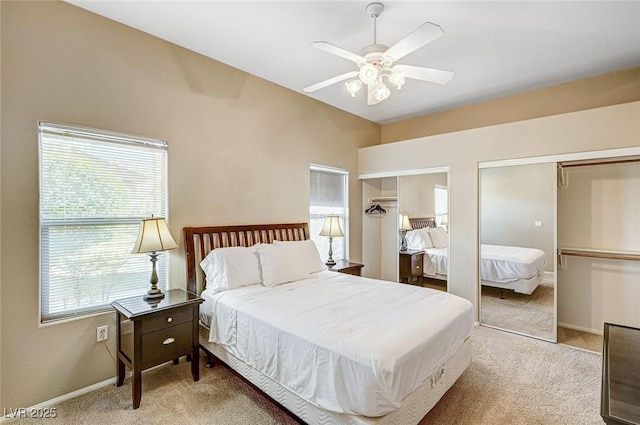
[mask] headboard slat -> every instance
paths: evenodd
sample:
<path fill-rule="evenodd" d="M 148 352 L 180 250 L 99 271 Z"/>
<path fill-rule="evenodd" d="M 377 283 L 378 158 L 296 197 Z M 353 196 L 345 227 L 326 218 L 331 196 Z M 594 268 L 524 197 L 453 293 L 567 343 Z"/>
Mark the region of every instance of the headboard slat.
<path fill-rule="evenodd" d="M 228 226 L 183 227 L 185 245 L 187 276 L 187 290 L 198 295 L 205 289 L 205 283 L 203 273 L 199 265 L 202 260 L 208 255 L 211 250 L 223 247 L 238 246 L 250 246 L 260 243 L 271 243 L 275 240 L 290 241 L 297 241 L 309 239 L 309 228 L 307 223 L 291 223 L 285 224 L 242 225 Z"/>
<path fill-rule="evenodd" d="M 422 228 L 433 228 L 437 227 L 436 224 L 435 217 L 425 217 L 421 218 L 409 218 L 410 223 L 412 227 L 414 230 Z"/>

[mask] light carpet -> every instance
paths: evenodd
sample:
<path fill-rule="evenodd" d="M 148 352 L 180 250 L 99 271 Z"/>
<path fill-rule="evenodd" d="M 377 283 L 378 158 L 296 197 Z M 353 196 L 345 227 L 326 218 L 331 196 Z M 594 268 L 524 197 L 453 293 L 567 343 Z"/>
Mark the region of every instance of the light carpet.
<path fill-rule="evenodd" d="M 601 355 L 484 327 L 477 327 L 472 334 L 473 355 L 471 365 L 454 385 L 419 424 L 442 424 L 544 424 L 563 425 L 602 424 L 599 411 Z M 24 424 L 117 424 L 121 423 L 156 424 L 234 424 L 243 425 L 296 424 L 284 412 L 226 368 L 219 365 L 211 369 L 201 368 L 201 380 L 194 383 L 191 378 L 189 364 L 183 361 L 178 365 L 167 364 L 143 374 L 143 394 L 140 408 L 132 411 L 130 378 L 122 387 L 108 386 L 56 405 L 57 419 L 23 419 L 8 422 Z"/>
<path fill-rule="evenodd" d="M 554 333 L 554 295 L 553 280 L 549 283 L 543 281 L 531 295 L 520 294 L 510 290 L 503 290 L 494 287 L 482 286 L 481 293 L 481 322 L 485 324 L 551 340 Z"/>

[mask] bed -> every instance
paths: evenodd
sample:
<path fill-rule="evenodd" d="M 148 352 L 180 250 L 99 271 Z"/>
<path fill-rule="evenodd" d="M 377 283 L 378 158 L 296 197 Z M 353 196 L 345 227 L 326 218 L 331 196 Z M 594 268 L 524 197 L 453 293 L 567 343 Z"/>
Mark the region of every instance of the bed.
<path fill-rule="evenodd" d="M 544 278 L 544 272 L 547 262 L 545 253 L 540 249 L 512 246 L 481 244 L 481 285 L 511 290 L 522 294 L 531 295 Z M 436 227 L 435 218 L 409 218 L 413 229 L 405 235 L 409 249 L 424 251 L 423 277 L 447 280 L 448 270 L 448 238 L 445 231 L 442 227 Z"/>
<path fill-rule="evenodd" d="M 313 424 L 417 424 L 454 383 L 471 362 L 471 348 L 469 338 L 473 324 L 473 306 L 466 300 L 444 292 L 323 270 L 309 271 L 319 263 L 306 260 L 312 246 L 319 258 L 314 242 L 308 240 L 307 223 L 295 224 L 199 227 L 184 227 L 187 273 L 187 290 L 201 295 L 205 300 L 200 309 L 200 345 L 212 362 L 215 358 L 228 366 L 282 407 L 299 422 Z M 235 251 L 241 251 L 247 260 L 244 264 L 256 262 L 247 252 L 255 252 L 260 261 L 263 283 L 243 285 L 222 290 L 219 275 L 232 275 L 231 271 L 213 274 L 209 258 L 218 256 L 217 269 L 223 256 L 235 256 Z M 284 252 L 289 256 L 300 256 L 286 265 L 287 273 L 304 263 L 308 276 L 278 285 L 272 261 Z M 234 281 L 255 282 L 251 265 L 242 268 Z"/>

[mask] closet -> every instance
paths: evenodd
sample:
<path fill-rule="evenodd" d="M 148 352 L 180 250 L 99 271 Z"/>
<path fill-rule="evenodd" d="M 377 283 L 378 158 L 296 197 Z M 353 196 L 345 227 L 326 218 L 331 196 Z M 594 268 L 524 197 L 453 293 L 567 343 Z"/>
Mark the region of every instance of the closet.
<path fill-rule="evenodd" d="M 640 157 L 623 157 L 598 160 L 567 161 L 558 163 L 557 172 L 558 180 L 557 201 L 558 267 L 557 278 L 558 300 L 558 328 L 559 342 L 562 342 L 563 330 L 586 332 L 590 334 L 602 335 L 604 322 L 640 328 L 640 204 Z"/>
<path fill-rule="evenodd" d="M 397 177 L 374 178 L 363 180 L 362 192 L 363 200 L 363 230 L 362 259 L 365 266 L 362 273 L 363 276 L 392 281 L 397 281 L 398 258 L 397 254 L 398 240 L 398 215 L 397 196 L 398 188 Z"/>
<path fill-rule="evenodd" d="M 509 291 L 500 292 L 480 285 L 481 324 L 595 351 L 602 350 L 602 336 L 605 323 L 640 328 L 640 189 L 640 156 L 637 148 L 619 151 L 603 151 L 484 163 L 480 163 L 480 239 L 482 243 L 535 247 L 546 251 L 548 282 L 555 280 L 555 312 L 552 320 L 543 318 L 539 290 L 546 288 L 543 283 L 528 297 Z M 539 332 L 533 325 L 537 323 L 552 322 L 554 334 Z M 518 304 L 518 311 L 510 304 Z M 503 316 L 502 322 L 495 322 Z M 524 327 L 518 327 L 520 321 Z"/>

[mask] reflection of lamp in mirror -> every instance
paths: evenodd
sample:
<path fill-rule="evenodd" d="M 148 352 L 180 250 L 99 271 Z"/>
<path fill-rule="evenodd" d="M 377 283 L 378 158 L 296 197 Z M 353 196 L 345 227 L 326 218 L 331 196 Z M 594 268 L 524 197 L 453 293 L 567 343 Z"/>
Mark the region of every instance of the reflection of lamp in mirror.
<path fill-rule="evenodd" d="M 440 225 L 441 226 L 445 228 L 445 230 L 447 230 L 448 222 L 448 213 L 444 213 L 441 218 Z"/>
<path fill-rule="evenodd" d="M 326 215 L 324 224 L 319 235 L 322 236 L 327 236 L 329 239 L 329 248 L 328 259 L 325 265 L 332 266 L 336 264 L 333 258 L 332 241 L 334 237 L 343 237 L 344 235 L 340 222 L 340 216 L 336 215 Z"/>
<path fill-rule="evenodd" d="M 165 219 L 156 217 L 142 220 L 140 224 L 139 233 L 133 249 L 131 253 L 146 253 L 151 257 L 150 261 L 152 262 L 151 288 L 144 296 L 144 300 L 154 301 L 162 299 L 165 296 L 157 286 L 158 280 L 156 269 L 156 265 L 158 252 L 177 248 L 177 244 L 172 237 L 167 226 Z"/>
<path fill-rule="evenodd" d="M 406 251 L 407 249 L 406 232 L 412 230 L 413 230 L 409 219 L 409 215 L 401 214 L 399 216 L 399 222 L 400 226 L 399 226 L 401 234 L 401 242 L 400 251 Z"/>

